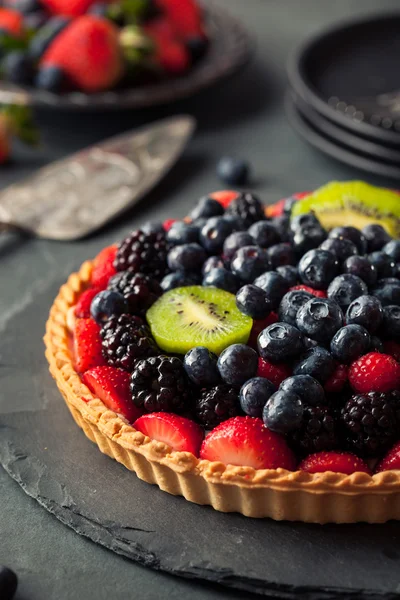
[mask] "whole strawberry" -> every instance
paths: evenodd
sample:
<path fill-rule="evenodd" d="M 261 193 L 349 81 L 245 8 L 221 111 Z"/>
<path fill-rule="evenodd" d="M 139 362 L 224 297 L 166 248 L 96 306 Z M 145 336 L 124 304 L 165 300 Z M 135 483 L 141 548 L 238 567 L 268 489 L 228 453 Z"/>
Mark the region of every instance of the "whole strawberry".
<path fill-rule="evenodd" d="M 156 4 L 166 16 L 181 39 L 186 40 L 195 37 L 202 37 L 204 34 L 202 23 L 201 11 L 199 6 L 195 0 L 156 0 Z"/>
<path fill-rule="evenodd" d="M 52 14 L 59 15 L 76 17 L 85 14 L 92 4 L 96 3 L 96 0 L 41 0 L 41 4 L 45 6 Z"/>
<path fill-rule="evenodd" d="M 0 8 L 0 31 L 6 32 L 14 37 L 20 37 L 23 31 L 23 18 L 21 14 L 16 10 L 5 8 Z"/>
<path fill-rule="evenodd" d="M 86 92 L 97 92 L 111 88 L 121 79 L 124 70 L 123 59 L 119 44 L 119 32 L 117 27 L 107 19 L 90 15 L 86 15 L 77 18 L 56 37 L 45 53 L 41 61 L 41 66 L 55 66 L 61 68 L 72 85 Z"/>

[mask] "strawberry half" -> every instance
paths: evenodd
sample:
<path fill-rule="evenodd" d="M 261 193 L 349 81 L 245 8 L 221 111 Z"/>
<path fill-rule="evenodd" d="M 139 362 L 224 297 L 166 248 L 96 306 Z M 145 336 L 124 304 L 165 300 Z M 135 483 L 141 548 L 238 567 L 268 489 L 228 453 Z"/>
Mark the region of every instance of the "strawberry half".
<path fill-rule="evenodd" d="M 308 286 L 301 284 L 300 284 L 290 288 L 289 291 L 300 290 L 306 291 L 307 292 L 317 297 L 323 298 L 327 298 L 327 294 L 325 291 L 321 290 L 316 290 Z"/>
<path fill-rule="evenodd" d="M 267 379 L 270 381 L 278 388 L 281 383 L 286 379 L 292 375 L 292 370 L 287 363 L 272 363 L 265 359 L 259 358 L 258 361 L 258 367 L 256 375 Z"/>
<path fill-rule="evenodd" d="M 202 429 L 198 424 L 191 420 L 171 413 L 159 412 L 142 415 L 134 424 L 134 428 L 150 438 L 164 443 L 171 447 L 174 451 L 190 452 L 196 456 L 199 455 L 200 446 L 204 437 L 204 433 Z"/>
<path fill-rule="evenodd" d="M 81 295 L 75 307 L 74 313 L 77 318 L 90 318 L 91 314 L 90 309 L 93 298 L 103 289 L 95 287 L 97 288 L 90 288 L 84 291 Z"/>
<path fill-rule="evenodd" d="M 141 415 L 141 411 L 133 403 L 130 391 L 130 374 L 123 370 L 109 366 L 99 366 L 85 372 L 82 378 L 84 382 L 94 395 L 96 395 L 111 410 L 125 417 L 131 423 L 135 421 Z"/>
<path fill-rule="evenodd" d="M 82 373 L 97 366 L 105 365 L 105 361 L 102 355 L 102 346 L 100 334 L 100 327 L 93 319 L 77 319 L 74 334 L 74 343 L 75 365 L 78 372 Z"/>
<path fill-rule="evenodd" d="M 206 436 L 200 451 L 200 457 L 207 460 L 220 462 L 231 465 L 252 467 L 256 469 L 273 469 L 282 468 L 290 470 L 296 470 L 296 459 L 283 437 L 271 431 L 264 426 L 261 419 L 249 417 L 233 417 L 220 424 Z"/>
<path fill-rule="evenodd" d="M 97 287 L 103 290 L 107 287 L 109 279 L 116 274 L 116 270 L 114 266 L 114 262 L 118 249 L 116 245 L 112 245 L 103 249 L 96 257 L 93 262 L 93 268 L 91 278 L 91 282 L 94 287 Z"/>
<path fill-rule="evenodd" d="M 232 190 L 224 190 L 220 191 L 217 191 L 210 194 L 208 194 L 208 197 L 218 201 L 224 208 L 227 208 L 232 201 L 234 199 L 238 197 L 239 193 L 238 191 Z"/>
<path fill-rule="evenodd" d="M 362 459 L 351 453 L 330 451 L 324 451 L 310 455 L 301 462 L 298 468 L 301 470 L 311 473 L 320 473 L 328 471 L 339 473 L 347 474 L 349 475 L 356 472 L 362 472 L 372 474 L 367 464 Z"/>
<path fill-rule="evenodd" d="M 400 441 L 394 445 L 394 446 L 387 454 L 378 464 L 375 470 L 376 473 L 389 470 L 400 470 Z"/>

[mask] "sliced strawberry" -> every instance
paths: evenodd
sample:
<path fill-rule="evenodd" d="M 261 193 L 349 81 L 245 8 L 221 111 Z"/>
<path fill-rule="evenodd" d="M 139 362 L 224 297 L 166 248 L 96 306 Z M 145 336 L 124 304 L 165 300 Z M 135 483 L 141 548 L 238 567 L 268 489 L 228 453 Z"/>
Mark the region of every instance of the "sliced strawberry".
<path fill-rule="evenodd" d="M 393 446 L 393 447 L 381 461 L 377 464 L 375 471 L 376 473 L 389 470 L 400 470 L 400 441 Z"/>
<path fill-rule="evenodd" d="M 367 464 L 360 458 L 353 454 L 345 452 L 323 451 L 311 455 L 305 458 L 300 464 L 298 468 L 301 470 L 311 473 L 320 473 L 330 471 L 349 475 L 356 472 L 362 472 L 372 474 Z"/>
<path fill-rule="evenodd" d="M 348 379 L 348 366 L 341 364 L 337 364 L 335 370 L 331 376 L 326 382 L 324 386 L 325 391 L 329 393 L 338 393 L 342 390 L 346 383 Z"/>
<path fill-rule="evenodd" d="M 290 366 L 286 363 L 272 363 L 265 359 L 259 358 L 258 361 L 258 365 L 257 376 L 266 378 L 270 381 L 277 387 L 286 379 L 292 375 L 292 370 Z"/>
<path fill-rule="evenodd" d="M 218 201 L 224 208 L 227 208 L 233 199 L 237 198 L 239 194 L 239 192 L 234 190 L 224 190 L 220 191 L 217 191 L 207 195 L 213 199 Z"/>
<path fill-rule="evenodd" d="M 131 423 L 140 417 L 141 411 L 133 403 L 130 391 L 130 377 L 129 373 L 123 370 L 109 366 L 99 366 L 85 372 L 82 378 L 87 387 L 111 410 L 122 415 Z"/>
<path fill-rule="evenodd" d="M 253 321 L 253 325 L 248 342 L 248 345 L 257 350 L 257 340 L 258 336 L 265 328 L 274 323 L 278 321 L 278 316 L 275 312 L 271 312 L 267 318 L 261 320 L 257 320 Z"/>
<path fill-rule="evenodd" d="M 75 365 L 78 372 L 82 373 L 97 366 L 105 365 L 105 361 L 102 355 L 102 347 L 100 333 L 100 327 L 93 319 L 78 319 L 76 322 L 74 336 L 74 343 Z"/>
<path fill-rule="evenodd" d="M 321 290 L 316 290 L 308 286 L 301 284 L 300 284 L 290 288 L 289 291 L 300 290 L 306 291 L 307 292 L 317 297 L 323 298 L 327 298 L 327 294 L 325 291 Z"/>
<path fill-rule="evenodd" d="M 191 420 L 171 413 L 159 412 L 142 415 L 134 424 L 134 428 L 150 438 L 165 443 L 174 450 L 184 452 L 190 452 L 196 456 L 199 455 L 200 446 L 204 437 L 204 433 L 202 429 L 198 424 Z"/>
<path fill-rule="evenodd" d="M 172 226 L 177 220 L 178 219 L 168 219 L 163 222 L 163 227 L 166 232 L 168 232 Z"/>
<path fill-rule="evenodd" d="M 114 266 L 114 262 L 117 251 L 117 245 L 112 245 L 103 249 L 94 260 L 91 281 L 92 285 L 101 289 L 105 289 L 107 287 L 109 279 L 116 274 L 116 270 Z"/>
<path fill-rule="evenodd" d="M 256 469 L 269 469 L 284 468 L 290 470 L 296 470 L 296 459 L 283 437 L 267 429 L 263 424 L 261 419 L 249 417 L 233 417 L 220 424 L 206 436 L 200 451 L 200 457 L 207 460 L 220 462 L 231 465 L 252 467 Z"/>
<path fill-rule="evenodd" d="M 399 363 L 400 361 L 400 344 L 397 342 L 393 340 L 388 340 L 384 342 L 384 349 L 385 353 L 391 356 L 397 360 Z"/>
<path fill-rule="evenodd" d="M 90 318 L 90 308 L 93 298 L 103 289 L 96 287 L 93 288 L 90 288 L 83 292 L 80 297 L 75 307 L 74 313 L 77 318 Z"/>

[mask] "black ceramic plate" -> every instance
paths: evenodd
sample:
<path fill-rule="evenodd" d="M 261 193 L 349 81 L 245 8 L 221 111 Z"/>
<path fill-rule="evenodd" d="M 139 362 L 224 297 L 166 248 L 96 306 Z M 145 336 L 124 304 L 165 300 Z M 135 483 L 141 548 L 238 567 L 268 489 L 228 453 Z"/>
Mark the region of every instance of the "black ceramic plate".
<path fill-rule="evenodd" d="M 298 110 L 293 101 L 291 93 L 287 93 L 285 100 L 285 107 L 288 118 L 292 126 L 300 136 L 315 148 L 337 160 L 351 166 L 369 173 L 398 180 L 400 180 L 400 168 L 392 164 L 370 158 L 360 154 L 355 153 L 352 149 L 332 139 L 326 137 L 305 118 Z"/>
<path fill-rule="evenodd" d="M 232 74 L 245 64 L 250 56 L 252 45 L 249 37 L 246 31 L 239 22 L 224 11 L 213 5 L 207 5 L 205 15 L 210 42 L 208 52 L 200 62 L 189 72 L 184 76 L 138 87 L 110 91 L 90 95 L 79 92 L 64 94 L 55 94 L 32 89 L 15 89 L 0 82 L 0 102 L 16 101 L 29 104 L 36 107 L 45 107 L 57 109 L 80 110 L 103 110 L 127 108 L 136 109 L 159 105 L 175 101 L 192 95 L 203 89 Z"/>
<path fill-rule="evenodd" d="M 400 42 L 400 13 L 379 15 L 360 21 L 353 21 L 340 24 L 306 41 L 295 53 L 289 62 L 288 73 L 291 85 L 299 96 L 318 112 L 338 125 L 366 137 L 390 144 L 400 145 L 400 93 L 395 92 L 400 89 L 399 70 Z"/>

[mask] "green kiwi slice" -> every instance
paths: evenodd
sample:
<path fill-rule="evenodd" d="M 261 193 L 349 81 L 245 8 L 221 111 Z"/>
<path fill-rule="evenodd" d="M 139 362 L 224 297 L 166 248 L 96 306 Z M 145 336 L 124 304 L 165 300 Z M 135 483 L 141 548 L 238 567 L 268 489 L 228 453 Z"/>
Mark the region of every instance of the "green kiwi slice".
<path fill-rule="evenodd" d="M 361 181 L 352 181 L 348 182 L 331 182 L 317 190 L 309 196 L 295 203 L 292 210 L 292 217 L 309 212 L 314 212 L 324 227 L 329 230 L 335 227 L 350 225 L 361 229 L 368 224 L 377 223 L 384 227 L 391 236 L 395 238 L 400 237 L 400 195 L 388 189 L 373 186 Z"/>
<path fill-rule="evenodd" d="M 195 346 L 204 346 L 217 354 L 221 353 L 228 345 L 236 343 L 246 343 L 249 337 L 253 322 L 251 318 L 241 313 L 236 306 L 235 296 L 228 292 L 213 287 L 189 286 L 174 289 L 162 295 L 147 312 L 146 317 L 155 341 L 161 349 L 167 352 L 183 354 Z"/>

